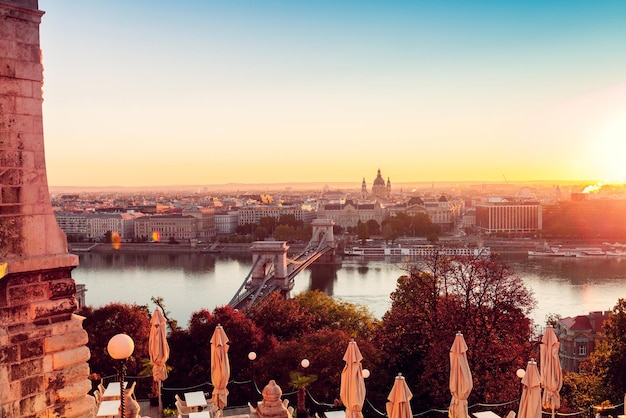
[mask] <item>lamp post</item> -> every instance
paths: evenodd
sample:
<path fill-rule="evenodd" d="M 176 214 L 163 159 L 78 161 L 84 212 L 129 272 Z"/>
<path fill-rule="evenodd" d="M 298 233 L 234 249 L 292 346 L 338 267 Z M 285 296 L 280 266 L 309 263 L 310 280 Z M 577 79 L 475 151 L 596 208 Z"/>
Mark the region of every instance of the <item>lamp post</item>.
<path fill-rule="evenodd" d="M 306 387 L 315 380 L 312 376 L 307 376 L 306 374 L 302 373 L 297 384 L 297 408 L 296 410 L 298 418 L 306 417 Z M 300 365 L 305 371 L 310 366 L 310 362 L 307 358 L 301 359 Z"/>
<path fill-rule="evenodd" d="M 107 347 L 107 351 L 112 358 L 120 361 L 119 375 L 120 391 L 120 407 L 121 417 L 125 418 L 124 380 L 126 368 L 125 363 L 127 359 L 131 356 L 134 350 L 134 342 L 131 337 L 126 334 L 121 333 L 114 336 L 109 340 Z"/>
<path fill-rule="evenodd" d="M 251 394 L 251 399 L 254 403 L 256 396 L 256 385 L 254 379 L 254 361 L 257 357 L 257 353 L 253 351 L 252 351 L 248 353 L 248 359 L 250 360 L 251 380 L 252 385 Z"/>

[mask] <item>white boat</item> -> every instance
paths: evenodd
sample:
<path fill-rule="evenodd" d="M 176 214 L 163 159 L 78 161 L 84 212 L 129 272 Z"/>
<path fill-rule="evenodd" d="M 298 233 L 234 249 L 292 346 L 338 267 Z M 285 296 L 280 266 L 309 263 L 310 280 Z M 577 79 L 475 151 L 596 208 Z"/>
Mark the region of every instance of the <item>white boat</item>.
<path fill-rule="evenodd" d="M 491 255 L 491 251 L 489 247 L 447 247 L 432 245 L 426 245 L 404 246 L 398 245 L 396 246 L 358 246 L 346 247 L 344 250 L 344 255 L 353 256 L 375 257 L 386 256 L 407 256 L 411 257 L 428 256 L 436 254 L 451 256 L 487 256 Z"/>

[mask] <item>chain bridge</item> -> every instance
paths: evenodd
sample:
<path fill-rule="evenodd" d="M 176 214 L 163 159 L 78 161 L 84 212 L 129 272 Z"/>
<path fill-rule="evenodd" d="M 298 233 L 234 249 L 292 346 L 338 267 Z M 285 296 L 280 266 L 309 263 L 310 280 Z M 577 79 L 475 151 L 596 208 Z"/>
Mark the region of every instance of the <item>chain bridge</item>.
<path fill-rule="evenodd" d="M 275 291 L 279 291 L 286 296 L 293 288 L 296 275 L 324 255 L 335 250 L 336 246 L 333 233 L 334 221 L 327 219 L 315 219 L 312 223 L 313 231 L 311 239 L 303 251 L 291 258 L 287 257 L 288 245 L 283 241 L 256 241 L 251 246 L 253 261 L 252 268 L 231 300 L 229 305 L 239 309 L 252 305 L 263 297 Z"/>

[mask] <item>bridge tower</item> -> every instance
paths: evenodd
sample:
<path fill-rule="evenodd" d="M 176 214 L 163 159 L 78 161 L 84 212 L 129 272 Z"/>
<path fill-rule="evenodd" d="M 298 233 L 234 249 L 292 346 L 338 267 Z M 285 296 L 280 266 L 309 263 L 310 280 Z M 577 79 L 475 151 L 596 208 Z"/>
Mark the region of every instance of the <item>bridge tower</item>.
<path fill-rule="evenodd" d="M 328 246 L 336 250 L 337 244 L 334 239 L 333 229 L 334 221 L 330 219 L 314 219 L 312 222 L 312 238 L 309 244 L 313 247 L 317 247 L 321 242 L 323 242 Z"/>
<path fill-rule="evenodd" d="M 285 241 L 257 241 L 252 244 L 251 248 L 254 268 L 251 277 L 251 286 L 254 287 L 260 286 L 263 282 L 270 269 L 274 268 L 273 283 L 280 284 L 282 292 L 288 292 L 291 290 L 288 278 L 289 273 L 288 268 L 287 253 L 288 247 Z"/>

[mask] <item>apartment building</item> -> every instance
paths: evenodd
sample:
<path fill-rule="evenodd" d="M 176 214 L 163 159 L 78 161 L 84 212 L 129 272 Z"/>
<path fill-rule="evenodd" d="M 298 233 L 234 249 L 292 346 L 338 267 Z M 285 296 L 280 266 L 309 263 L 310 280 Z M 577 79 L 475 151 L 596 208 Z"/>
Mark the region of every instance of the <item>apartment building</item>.
<path fill-rule="evenodd" d="M 192 239 L 197 239 L 198 233 L 198 219 L 190 215 L 185 215 L 181 214 L 168 214 L 148 216 L 136 219 L 134 225 L 134 234 L 136 239 L 143 240 L 158 240 L 166 242 L 172 239 L 179 241 L 188 241 Z"/>
<path fill-rule="evenodd" d="M 239 208 L 239 214 L 238 225 L 254 224 L 258 224 L 260 219 L 266 217 L 273 217 L 278 221 L 282 215 L 293 215 L 297 221 L 302 221 L 305 223 L 310 223 L 315 218 L 314 214 L 315 212 L 309 209 L 305 209 L 299 205 L 281 206 L 283 205 L 252 205 Z"/>
<path fill-rule="evenodd" d="M 559 354 L 563 371 L 580 373 L 580 363 L 588 358 L 595 348 L 597 342 L 603 338 L 602 334 L 604 323 L 607 319 L 610 311 L 595 311 L 585 315 L 563 318 L 558 321 L 554 329 L 560 343 Z"/>
<path fill-rule="evenodd" d="M 134 236 L 134 221 L 138 214 L 126 213 L 92 213 L 84 212 L 80 213 L 62 212 L 55 212 L 55 216 L 60 228 L 70 240 L 83 239 L 98 241 L 103 239 L 108 232 L 117 232 L 123 240 L 131 240 Z"/>
<path fill-rule="evenodd" d="M 540 202 L 530 202 L 522 201 L 518 202 L 502 201 L 495 202 L 482 202 L 476 204 L 476 228 L 483 233 L 490 234 L 501 232 L 508 233 L 528 233 L 538 231 L 542 229 L 542 208 Z"/>
<path fill-rule="evenodd" d="M 226 235 L 235 233 L 236 229 L 238 225 L 239 215 L 239 210 L 232 210 L 230 211 L 219 211 L 215 213 L 215 219 L 216 233 L 219 235 Z"/>

